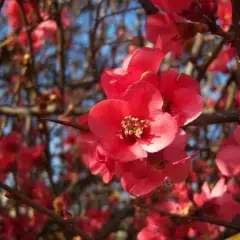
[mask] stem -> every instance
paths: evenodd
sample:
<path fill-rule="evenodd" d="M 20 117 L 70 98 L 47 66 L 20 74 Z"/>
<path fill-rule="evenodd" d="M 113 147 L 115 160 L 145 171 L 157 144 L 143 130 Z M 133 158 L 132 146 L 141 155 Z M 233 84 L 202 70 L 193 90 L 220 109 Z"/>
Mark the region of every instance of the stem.
<path fill-rule="evenodd" d="M 0 182 L 0 188 L 1 188 L 10 193 L 12 197 L 19 201 L 46 215 L 55 220 L 58 224 L 62 225 L 67 228 L 73 231 L 78 234 L 85 240 L 91 240 L 91 238 L 81 229 L 75 226 L 74 225 L 74 221 L 72 220 L 66 220 L 47 208 L 36 203 L 27 197 L 23 195 L 19 192 L 14 190 L 10 187 Z"/>
<path fill-rule="evenodd" d="M 166 216 L 180 219 L 185 220 L 189 220 L 189 222 L 194 221 L 206 222 L 209 223 L 217 225 L 227 227 L 225 228 L 233 229 L 239 231 L 240 231 L 240 226 L 237 226 L 231 223 L 230 223 L 220 220 L 208 217 L 193 216 L 181 215 L 173 213 L 167 212 L 160 210 L 157 209 L 151 206 L 147 205 L 141 204 L 140 207 L 154 211 L 159 214 L 163 216 Z"/>

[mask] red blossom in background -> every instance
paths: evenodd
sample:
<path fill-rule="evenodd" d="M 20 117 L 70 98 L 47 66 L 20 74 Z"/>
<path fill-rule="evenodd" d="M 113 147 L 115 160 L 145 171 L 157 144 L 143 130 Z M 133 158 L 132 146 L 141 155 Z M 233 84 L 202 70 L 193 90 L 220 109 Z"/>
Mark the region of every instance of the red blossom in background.
<path fill-rule="evenodd" d="M 222 26 L 223 30 L 227 31 L 229 28 L 232 22 L 232 5 L 230 0 L 219 0 L 218 7 L 217 16 L 218 14 L 220 25 Z"/>
<path fill-rule="evenodd" d="M 46 41 L 47 38 L 56 43 L 57 38 L 57 25 L 56 21 L 52 20 L 49 14 L 45 12 L 41 11 L 41 9 L 37 7 L 37 5 L 34 1 L 32 2 L 24 1 L 21 3 L 27 18 L 28 28 L 33 27 L 31 34 L 32 40 L 32 46 L 35 52 L 39 51 Z M 24 30 L 19 36 L 18 40 L 22 47 L 28 47 L 28 42 L 27 31 L 22 13 L 19 4 L 14 0 L 8 0 L 7 5 L 4 10 L 8 17 L 8 22 L 11 27 L 15 30 L 19 30 L 21 28 Z M 61 16 L 64 27 L 69 27 L 72 23 L 69 18 L 67 11 L 63 10 Z M 39 18 L 42 18 L 43 21 L 41 23 Z M 16 41 L 16 45 L 19 43 Z"/>
<path fill-rule="evenodd" d="M 194 200 L 198 207 L 200 207 L 203 214 L 206 215 L 210 216 L 215 217 L 219 219 L 227 221 L 231 221 L 235 215 L 240 213 L 240 204 L 237 203 L 233 198 L 232 194 L 227 192 L 227 184 L 226 186 L 225 181 L 222 177 L 216 184 L 212 190 L 210 191 L 208 184 L 206 183 L 202 186 L 202 190 L 201 194 L 194 194 Z M 229 211 L 225 211 L 225 208 L 229 209 L 227 210 Z"/>
<path fill-rule="evenodd" d="M 194 37 L 198 32 L 203 33 L 208 31 L 207 25 L 196 22 L 193 22 L 186 19 L 177 15 L 173 15 L 161 13 L 157 13 L 149 16 L 146 23 L 146 35 L 148 40 L 164 51 L 164 53 L 172 52 L 176 55 L 179 56 L 183 49 L 184 45 Z"/>
<path fill-rule="evenodd" d="M 237 127 L 234 133 L 234 135 L 225 140 L 224 141 L 222 146 L 218 153 L 216 158 L 216 162 L 217 166 L 222 174 L 226 176 L 238 176 L 240 173 L 240 165 L 239 160 L 240 144 L 239 146 L 240 140 L 240 127 Z"/>
<path fill-rule="evenodd" d="M 30 148 L 26 146 L 23 144 L 21 136 L 17 133 L 12 133 L 8 136 L 5 136 L 0 139 L 0 147 L 1 145 L 0 154 L 0 166 L 1 174 L 8 171 L 11 171 L 11 167 L 12 168 L 18 167 L 17 168 L 22 177 L 28 175 L 30 170 L 34 167 L 36 166 L 40 167 L 43 163 L 43 161 L 42 154 L 44 149 L 44 145 L 35 146 L 34 148 Z"/>

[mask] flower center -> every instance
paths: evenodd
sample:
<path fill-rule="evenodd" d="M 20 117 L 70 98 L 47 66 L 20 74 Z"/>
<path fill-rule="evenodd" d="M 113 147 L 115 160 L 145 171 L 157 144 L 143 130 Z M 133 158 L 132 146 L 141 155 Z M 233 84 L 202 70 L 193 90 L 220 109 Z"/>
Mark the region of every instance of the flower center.
<path fill-rule="evenodd" d="M 150 123 L 148 120 L 142 120 L 138 118 L 133 117 L 129 115 L 130 116 L 126 116 L 121 123 L 122 129 L 122 134 L 125 139 L 131 140 L 135 140 L 142 137 L 145 128 L 149 127 Z"/>
<path fill-rule="evenodd" d="M 162 109 L 164 112 L 170 112 L 171 111 L 171 107 L 170 103 L 168 103 L 165 99 L 164 102 Z"/>

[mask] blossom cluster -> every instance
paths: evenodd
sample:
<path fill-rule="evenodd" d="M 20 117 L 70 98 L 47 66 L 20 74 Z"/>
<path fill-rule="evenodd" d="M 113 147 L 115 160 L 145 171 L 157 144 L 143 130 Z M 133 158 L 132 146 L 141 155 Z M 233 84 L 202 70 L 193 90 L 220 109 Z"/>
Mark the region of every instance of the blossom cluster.
<path fill-rule="evenodd" d="M 201 221 L 193 221 L 186 219 L 169 218 L 169 216 L 162 216 L 157 212 L 160 211 L 169 212 L 173 214 L 177 214 L 183 216 L 194 216 L 209 217 L 225 221 L 232 221 L 233 216 L 240 213 L 240 204 L 236 202 L 232 196 L 231 190 L 230 192 L 224 179 L 220 178 L 211 191 L 209 184 L 205 182 L 202 186 L 200 193 L 194 193 L 191 199 L 189 196 L 190 190 L 187 184 L 177 184 L 173 192 L 166 199 L 162 198 L 156 202 L 151 202 L 154 206 L 154 210 L 149 211 L 148 215 L 143 224 L 143 228 L 139 233 L 137 238 L 138 240 L 157 239 L 183 239 L 187 236 L 191 239 L 216 239 L 220 234 L 224 232 L 225 228 L 220 226 L 214 225 L 210 223 Z"/>
<path fill-rule="evenodd" d="M 14 0 L 7 0 L 6 3 L 7 4 L 4 10 L 8 17 L 8 23 L 14 32 L 20 31 L 18 38 L 13 41 L 14 46 L 20 48 L 20 49 L 29 46 L 29 41 L 27 32 L 30 32 L 32 48 L 33 48 L 34 52 L 38 52 L 48 39 L 55 43 L 57 42 L 57 26 L 56 19 L 53 19 L 52 14 L 40 8 L 37 1 L 30 1 L 26 0 L 18 2 Z M 64 27 L 68 27 L 71 25 L 71 21 L 68 15 L 68 12 L 64 10 L 61 15 L 61 22 Z"/>
<path fill-rule="evenodd" d="M 185 148 L 187 141 L 187 137 L 185 132 L 180 128 L 195 119 L 201 114 L 203 105 L 198 82 L 194 79 L 187 75 L 178 73 L 177 69 L 171 69 L 158 73 L 159 68 L 164 57 L 162 50 L 155 48 L 141 48 L 136 50 L 125 58 L 120 68 L 114 69 L 107 69 L 102 73 L 101 83 L 107 97 L 107 99 L 96 104 L 90 111 L 88 115 L 80 118 L 80 123 L 85 124 L 89 127 L 90 132 L 81 134 L 83 142 L 83 158 L 93 174 L 100 174 L 105 182 L 109 182 L 114 176 L 120 177 L 123 188 L 132 195 L 137 196 L 147 195 L 151 193 L 163 184 L 170 184 L 183 181 L 187 178 L 190 168 L 190 160 L 192 156 L 188 156 L 185 152 Z"/>

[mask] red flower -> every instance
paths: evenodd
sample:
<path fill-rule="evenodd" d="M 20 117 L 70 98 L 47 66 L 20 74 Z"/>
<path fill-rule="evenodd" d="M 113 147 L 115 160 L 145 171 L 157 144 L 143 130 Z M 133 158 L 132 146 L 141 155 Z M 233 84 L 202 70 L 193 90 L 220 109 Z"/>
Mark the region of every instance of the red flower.
<path fill-rule="evenodd" d="M 23 146 L 21 139 L 21 137 L 18 133 L 12 132 L 10 135 L 1 137 L 0 140 L 0 167 L 1 171 L 4 170 L 8 169 L 13 164 L 16 159 L 16 154 L 20 151 Z"/>
<path fill-rule="evenodd" d="M 50 19 L 50 17 L 48 13 L 40 11 L 40 16 L 44 21 L 38 24 L 38 16 L 37 12 L 39 11 L 38 6 L 34 1 L 30 2 L 26 2 L 22 1 L 23 8 L 28 22 L 29 27 L 34 25 L 34 28 L 31 34 L 33 48 L 35 52 L 38 52 L 45 42 L 47 38 L 51 39 L 55 44 L 57 40 L 57 26 L 56 21 Z M 11 27 L 15 30 L 22 28 L 24 25 L 23 17 L 22 16 L 21 11 L 17 2 L 12 0 L 8 0 L 7 8 L 6 6 L 5 10 L 8 16 L 8 22 Z M 61 15 L 63 26 L 66 27 L 70 26 L 73 23 L 69 19 L 67 10 L 63 10 Z M 28 46 L 28 43 L 26 31 L 22 31 L 19 35 L 18 41 L 25 47 Z"/>
<path fill-rule="evenodd" d="M 167 190 L 171 189 L 173 183 L 183 182 L 187 177 L 189 173 L 190 167 L 190 163 L 191 155 L 189 158 L 186 154 L 184 150 L 186 143 L 187 139 L 186 135 L 184 131 L 179 131 L 178 135 L 172 143 L 172 144 L 167 147 L 161 151 L 156 153 L 149 153 L 147 158 L 138 160 L 132 162 L 124 163 L 119 165 L 120 175 L 122 175 L 121 182 L 124 189 L 132 195 L 137 196 L 142 196 L 147 195 L 152 192 L 160 186 L 161 186 Z"/>
<path fill-rule="evenodd" d="M 240 164 L 239 160 L 240 152 L 240 127 L 238 126 L 235 131 L 233 137 L 228 138 L 224 141 L 222 146 L 217 155 L 216 159 L 216 163 L 218 168 L 223 175 L 228 176 L 239 176 L 240 174 Z"/>
<path fill-rule="evenodd" d="M 28 174 L 29 174 L 29 172 L 34 166 L 38 166 L 42 164 L 42 153 L 44 149 L 44 145 L 38 145 L 32 148 L 27 147 L 25 146 L 21 137 L 18 133 L 14 132 L 7 136 L 3 136 L 0 140 L 0 163 L 1 175 L 0 177 L 3 178 L 4 177 L 2 173 L 10 171 L 13 164 L 17 164 L 16 165 L 18 169 L 18 173 L 22 176 Z"/>
<path fill-rule="evenodd" d="M 108 221 L 109 221 L 110 216 L 110 212 L 109 210 L 105 210 L 89 209 L 84 216 L 77 218 L 76 219 L 77 225 L 81 228 L 91 236 L 95 236 L 102 228 L 104 224 Z M 107 240 L 111 239 L 111 237 L 106 237 L 108 238 L 104 238 Z"/>
<path fill-rule="evenodd" d="M 228 193 L 227 190 L 227 184 L 226 186 L 225 181 L 222 177 L 217 183 L 211 192 L 207 183 L 204 183 L 202 187 L 202 192 L 199 194 L 194 194 L 194 200 L 196 204 L 200 207 L 203 214 L 219 219 L 226 221 L 231 221 L 236 214 L 240 213 L 240 205 L 236 203 L 233 199 L 232 194 Z"/>
<path fill-rule="evenodd" d="M 180 225 L 179 223 L 177 227 L 176 223 L 166 216 L 162 216 L 158 213 L 154 211 L 150 211 L 147 217 L 147 224 L 139 233 L 137 237 L 137 240 L 157 240 L 178 239 L 183 239 L 183 237 L 187 235 L 188 229 L 187 225 Z M 157 205 L 155 208 L 159 210 L 175 213 L 177 213 L 179 209 L 182 207 L 178 204 L 171 201 L 167 201 L 169 202 L 164 202 Z"/>
<path fill-rule="evenodd" d="M 205 24 L 201 24 L 196 22 L 192 22 L 184 18 L 177 15 L 171 15 L 160 13 L 156 13 L 158 14 L 153 14 L 148 17 L 146 24 L 146 33 L 147 39 L 153 43 L 158 48 L 162 49 L 164 53 L 172 52 L 178 55 L 182 50 L 187 41 L 191 39 L 199 32 L 204 32 L 208 30 L 207 26 Z"/>
<path fill-rule="evenodd" d="M 82 157 L 84 162 L 89 168 L 92 174 L 99 175 L 103 178 L 104 183 L 109 183 L 112 179 L 114 175 L 115 171 L 115 160 L 111 157 L 107 151 L 102 148 L 97 139 L 91 132 L 88 133 L 81 133 L 82 140 L 81 141 L 81 145 L 83 150 L 82 155 Z"/>
<path fill-rule="evenodd" d="M 163 111 L 169 112 L 176 120 L 179 126 L 185 125 L 189 123 L 195 119 L 201 114 L 203 106 L 203 101 L 200 95 L 200 88 L 198 82 L 189 76 L 184 74 L 179 75 L 177 71 L 173 69 L 171 69 L 161 73 L 160 76 L 152 73 L 145 74 L 143 79 L 152 83 L 157 87 L 161 94 L 164 100 Z"/>
<path fill-rule="evenodd" d="M 203 103 L 201 96 L 199 95 L 200 91 L 199 83 L 191 77 L 184 74 L 179 75 L 177 71 L 172 69 L 164 72 L 159 75 L 156 74 L 161 58 L 161 51 L 150 49 L 146 49 L 143 51 L 139 50 L 135 53 L 135 57 L 133 56 L 129 57 L 125 60 L 123 65 L 126 65 L 130 72 L 126 72 L 122 75 L 116 72 L 120 70 L 112 70 L 103 74 L 102 79 L 102 84 L 106 93 L 109 98 L 119 98 L 126 90 L 132 84 L 139 81 L 146 80 L 158 88 L 164 100 L 163 111 L 169 112 L 176 120 L 179 126 L 185 125 L 197 118 L 202 113 Z M 142 55 L 145 51 L 146 55 L 148 51 L 151 55 L 149 56 L 155 57 L 159 64 L 151 65 L 144 64 L 146 57 Z M 112 71 L 117 71 L 111 75 Z"/>
<path fill-rule="evenodd" d="M 21 11 L 17 2 L 13 0 L 9 0 L 7 1 L 7 5 L 4 9 L 4 12 L 7 14 L 8 18 L 8 24 L 15 30 L 16 30 L 23 27 L 24 23 Z M 35 5 L 27 2 L 22 1 L 24 12 L 25 16 L 26 15 L 28 22 L 28 24 L 36 24 L 37 22 L 37 17 Z"/>
<path fill-rule="evenodd" d="M 219 0 L 218 7 L 218 11 L 217 11 L 220 24 L 225 31 L 227 31 L 229 28 L 232 22 L 232 5 L 230 0 Z"/>
<path fill-rule="evenodd" d="M 142 48 L 136 50 L 131 54 L 126 57 L 123 62 L 121 68 L 113 69 L 106 69 L 103 74 L 101 78 L 101 84 L 108 98 L 119 98 L 130 85 L 140 80 L 143 73 L 147 71 L 151 71 L 157 73 L 161 63 L 164 56 L 161 50 L 157 49 L 146 48 Z M 151 59 L 151 61 L 148 60 Z"/>
<path fill-rule="evenodd" d="M 89 114 L 89 126 L 91 130 L 99 139 L 104 149 L 106 149 L 113 157 L 123 161 L 127 161 L 147 157 L 147 152 L 156 152 L 166 147 L 174 140 L 177 130 L 177 125 L 174 119 L 167 113 L 163 113 L 162 108 L 163 104 L 163 100 L 158 90 L 154 86 L 149 83 L 144 81 L 140 81 L 130 86 L 121 99 L 111 99 L 105 100 L 99 103 L 92 108 Z"/>

